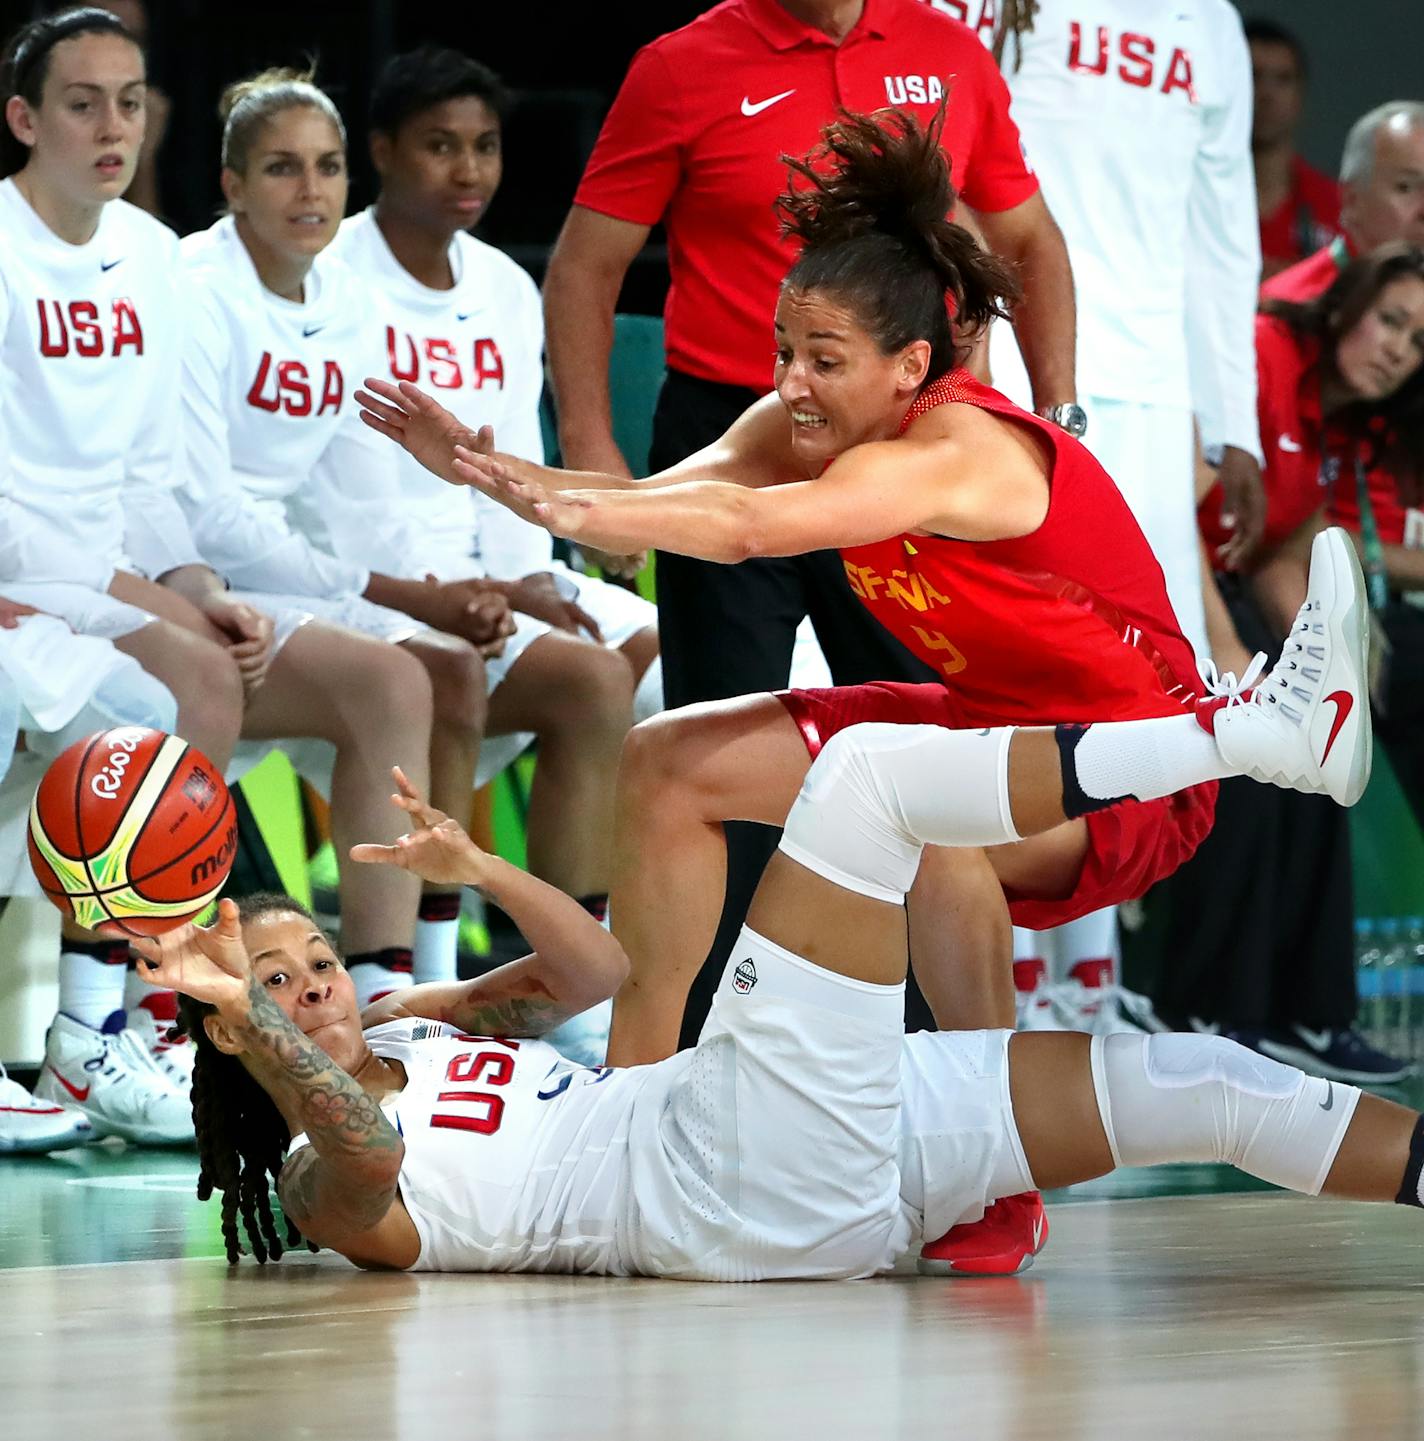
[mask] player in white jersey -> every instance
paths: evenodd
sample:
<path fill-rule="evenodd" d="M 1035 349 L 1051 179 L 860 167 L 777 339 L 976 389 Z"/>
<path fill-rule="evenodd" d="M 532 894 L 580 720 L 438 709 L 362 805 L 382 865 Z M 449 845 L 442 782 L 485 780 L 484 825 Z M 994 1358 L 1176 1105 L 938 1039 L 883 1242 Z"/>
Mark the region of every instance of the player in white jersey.
<path fill-rule="evenodd" d="M 414 988 L 358 1014 L 349 977 L 313 921 L 284 898 L 266 899 L 245 916 L 224 900 L 218 922 L 139 943 L 152 980 L 179 987 L 201 1051 L 195 1090 L 203 1193 L 221 1189 L 229 1261 L 239 1258 L 238 1209 L 259 1260 L 283 1249 L 267 1196 L 273 1174 L 288 1225 L 364 1266 L 436 1270 L 537 1270 L 715 1280 L 864 1277 L 888 1271 L 922 1234 L 979 1214 L 993 1197 L 1090 1178 L 1122 1165 L 1221 1160 L 1296 1191 L 1421 1204 L 1424 1117 L 1388 1101 L 1291 1069 L 1216 1036 L 965 1033 L 901 1034 L 907 942 L 903 903 L 926 844 L 978 846 L 1011 842 L 1131 795 L 1144 800 L 1214 776 L 1242 773 L 1354 802 L 1368 781 L 1367 599 L 1352 545 L 1338 529 L 1316 540 L 1307 599 L 1285 656 L 1248 703 L 1215 707 L 1207 730 L 1195 715 L 1077 727 L 962 731 L 866 724 L 834 736 L 812 766 L 754 902 L 697 1047 L 659 1063 L 626 1069 L 573 1067 L 537 1037 L 553 1023 L 618 986 L 629 970 L 622 948 L 567 898 L 477 848 L 396 774 L 414 830 L 395 847 L 358 847 L 357 856 L 479 886 L 511 909 L 537 952 L 467 985 Z M 1336 746 L 1329 742 L 1337 692 L 1354 699 Z"/>
<path fill-rule="evenodd" d="M 272 620 L 230 593 L 195 545 L 181 502 L 179 390 L 183 335 L 176 236 L 118 199 L 142 137 L 143 60 L 139 49 L 111 14 L 95 9 L 35 23 L 16 38 L 7 80 L 11 178 L 0 184 L 0 217 L 14 244 L 0 273 L 0 373 L 7 444 L 0 460 L 0 508 L 11 551 L 0 559 L 0 592 L 52 612 L 89 637 L 110 638 L 172 692 L 179 705 L 174 729 L 225 767 L 240 726 L 255 738 L 309 733 L 333 739 L 344 754 L 342 815 L 356 811 L 349 833 L 365 834 L 384 814 L 384 766 L 392 739 L 423 774 L 429 747 L 430 699 L 419 665 L 391 652 L 411 673 L 381 678 L 391 662 L 376 652 L 343 696 L 330 671 L 339 650 L 313 629 L 295 649 L 311 651 L 303 664 L 271 656 Z M 88 1106 L 95 1122 L 136 1140 L 179 1140 L 192 1133 L 185 1096 L 144 1101 L 142 1086 L 125 1085 L 118 1115 L 86 1076 L 100 1054 L 122 1057 L 126 944 L 65 929 L 60 967 L 60 1013 L 51 1029 L 40 1092 Z M 361 875 L 359 900 L 367 903 L 366 944 L 409 948 L 419 885 L 410 879 L 393 885 Z M 390 728 L 377 759 L 370 738 L 372 724 Z M 361 905 L 354 900 L 349 913 L 362 932 Z"/>
<path fill-rule="evenodd" d="M 481 734 L 516 738 L 511 757 L 537 734 L 541 754 L 529 809 L 530 863 L 537 873 L 580 899 L 606 894 L 613 786 L 619 747 L 630 722 L 633 676 L 622 657 L 554 632 L 539 619 L 509 613 L 523 601 L 468 564 L 450 579 L 426 580 L 441 564 L 444 521 L 413 510 L 396 486 L 395 455 L 360 422 L 352 395 L 361 378 L 382 365 L 369 291 L 327 247 L 343 212 L 347 189 L 343 129 L 330 100 L 304 76 L 277 71 L 244 85 L 226 113 L 222 177 L 231 215 L 182 245 L 194 310 L 184 380 L 191 476 L 231 478 L 224 492 L 241 507 L 204 499 L 193 516 L 200 544 L 225 573 L 280 609 L 302 607 L 398 644 L 422 661 L 434 684 L 436 725 L 431 761 L 433 793 L 444 807 L 459 811 L 472 790 Z M 440 971 L 418 938 L 416 964 L 429 975 L 454 975 L 454 896 L 431 894 L 421 912 L 443 941 Z"/>
<path fill-rule="evenodd" d="M 372 288 L 382 334 L 385 374 L 430 387 L 460 421 L 474 431 L 490 425 L 506 452 L 542 462 L 545 457 L 539 411 L 544 375 L 542 310 L 536 286 L 519 264 L 469 233 L 485 216 L 500 184 L 505 92 L 490 70 L 456 51 L 427 47 L 390 59 L 377 79 L 371 99 L 371 154 L 382 187 L 374 205 L 344 222 L 335 249 Z M 425 562 L 440 575 L 488 574 L 510 583 L 511 602 L 573 634 L 588 634 L 624 655 L 641 690 L 635 712 L 640 719 L 662 707 L 655 608 L 638 596 L 554 561 L 551 536 L 474 493 L 449 487 L 404 454 L 396 459 L 405 506 L 437 543 Z"/>
<path fill-rule="evenodd" d="M 1239 15 L 1227 0 L 1089 0 L 1084 4 L 1045 0 L 1031 7 L 1010 0 L 998 19 L 1014 32 L 1000 41 L 1014 117 L 1068 247 L 1078 301 L 1077 389 L 1089 423 L 1084 439 L 1118 482 L 1162 565 L 1177 617 L 1201 656 L 1207 655 L 1195 513 L 1192 418 L 1197 415 L 1208 452 L 1223 451 L 1223 477 L 1248 549 L 1263 522 L 1252 340 L 1260 263 L 1251 150 L 1251 68 Z M 996 384 L 1014 399 L 1027 391 L 1011 327 L 998 327 L 990 346 Z M 988 44 L 996 29 L 988 0 L 930 0 L 974 28 Z"/>
<path fill-rule="evenodd" d="M 230 754 L 241 718 L 243 683 L 261 682 L 271 624 L 233 599 L 199 559 L 174 498 L 179 310 L 172 293 L 177 237 L 119 198 L 132 175 L 144 130 L 144 59 L 139 46 L 111 13 L 86 9 L 31 23 L 9 40 L 0 76 L 6 118 L 0 136 L 0 229 L 6 241 L 0 272 L 0 594 L 51 613 L 83 636 L 113 645 L 149 673 L 177 702 L 176 730 L 222 765 Z M 192 1135 L 186 1102 L 159 1074 L 145 1070 L 124 1023 L 125 947 L 65 924 L 60 946 L 60 1012 L 51 1028 L 39 1090 L 87 1108 L 95 1124 L 139 1140 L 175 1141 Z M 54 704 L 75 710 L 92 695 L 84 667 L 55 665 L 46 680 L 66 685 Z"/>

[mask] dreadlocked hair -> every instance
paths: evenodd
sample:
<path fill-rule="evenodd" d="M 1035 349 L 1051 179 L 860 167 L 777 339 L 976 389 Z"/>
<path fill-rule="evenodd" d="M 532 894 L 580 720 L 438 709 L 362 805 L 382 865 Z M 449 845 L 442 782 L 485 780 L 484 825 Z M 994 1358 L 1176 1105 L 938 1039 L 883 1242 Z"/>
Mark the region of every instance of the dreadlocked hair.
<path fill-rule="evenodd" d="M 943 100 L 926 127 L 905 109 L 886 109 L 867 115 L 845 112 L 822 132 L 821 144 L 805 158 L 781 157 L 789 169 L 788 186 L 776 202 L 783 234 L 801 241 L 801 253 L 783 282 L 783 291 L 815 292 L 833 297 L 850 309 L 885 354 L 893 354 L 918 339 L 931 343 L 927 382 L 953 369 L 967 348 L 957 345 L 954 329 L 973 334 L 996 317 L 1005 317 L 1022 292 L 1009 266 L 983 249 L 968 230 L 948 219 L 956 200 L 948 159 L 939 146 L 947 102 Z"/>
<path fill-rule="evenodd" d="M 1008 39 L 1012 36 L 1014 47 L 1013 69 L 1016 73 L 1021 66 L 1023 37 L 1033 31 L 1036 13 L 1040 7 L 1039 0 L 1002 0 L 999 20 L 994 33 L 992 51 L 996 64 L 1001 64 Z"/>
<path fill-rule="evenodd" d="M 237 1223 L 240 1214 L 249 1250 L 259 1264 L 279 1260 L 285 1251 L 304 1242 L 299 1230 L 284 1216 L 281 1232 L 272 1206 L 272 1188 L 282 1168 L 291 1136 L 279 1109 L 237 1058 L 218 1050 L 202 1022 L 216 1007 L 180 994 L 178 1028 L 190 1036 L 196 1048 L 192 1089 L 192 1107 L 200 1164 L 196 1197 L 207 1202 L 216 1190 L 221 1195 L 222 1231 L 228 1263 L 236 1266 L 242 1253 Z M 243 923 L 274 913 L 292 913 L 316 922 L 307 908 L 286 895 L 262 892 L 238 901 Z M 319 1249 L 307 1241 L 308 1250 Z"/>

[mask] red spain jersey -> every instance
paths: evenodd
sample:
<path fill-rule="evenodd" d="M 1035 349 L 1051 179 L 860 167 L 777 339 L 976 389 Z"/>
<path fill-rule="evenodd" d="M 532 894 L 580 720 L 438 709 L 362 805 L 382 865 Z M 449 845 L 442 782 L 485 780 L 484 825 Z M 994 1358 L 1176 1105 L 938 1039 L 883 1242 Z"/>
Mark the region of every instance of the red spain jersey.
<path fill-rule="evenodd" d="M 1043 724 L 1148 718 L 1179 713 L 1194 702 L 1200 686 L 1193 655 L 1170 606 L 1161 569 L 1115 484 L 1084 446 L 1051 424 L 1023 411 L 961 370 L 926 386 L 907 414 L 900 433 L 932 408 L 945 403 L 971 404 L 1035 430 L 1050 452 L 1050 505 L 1043 523 L 1029 536 L 987 543 L 909 534 L 841 551 L 851 588 L 882 624 L 944 677 L 960 725 Z"/>
<path fill-rule="evenodd" d="M 1264 532 L 1255 557 L 1265 557 L 1319 510 L 1327 497 L 1323 485 L 1323 462 L 1326 439 L 1319 402 L 1318 341 L 1297 335 L 1281 318 L 1258 314 L 1255 324 L 1258 382 L 1258 414 L 1264 459 L 1263 482 L 1267 505 Z M 1199 524 L 1212 555 L 1231 535 L 1221 523 L 1222 491 L 1217 484 L 1203 500 L 1199 512 Z"/>
<path fill-rule="evenodd" d="M 897 104 L 927 122 L 947 90 L 949 98 L 943 141 L 955 187 L 976 210 L 995 212 L 1011 208 L 1038 191 L 1009 113 L 1009 93 L 990 56 L 971 30 L 915 0 L 866 0 L 859 22 L 839 44 L 771 0 L 726 0 L 691 23 L 652 42 L 636 55 L 608 116 L 575 197 L 575 205 L 639 225 L 666 224 L 671 282 L 664 319 L 668 363 L 686 375 L 764 391 L 771 388 L 774 351 L 773 319 L 780 283 L 796 257 L 796 246 L 781 238 L 773 204 L 787 182 L 782 156 L 808 153 L 840 109 L 867 112 Z"/>

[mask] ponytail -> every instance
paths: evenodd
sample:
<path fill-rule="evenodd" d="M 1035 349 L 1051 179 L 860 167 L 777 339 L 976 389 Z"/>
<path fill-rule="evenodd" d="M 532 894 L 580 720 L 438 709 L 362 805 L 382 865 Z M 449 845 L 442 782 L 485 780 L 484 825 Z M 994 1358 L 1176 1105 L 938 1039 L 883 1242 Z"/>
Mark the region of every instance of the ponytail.
<path fill-rule="evenodd" d="M 332 122 L 344 150 L 347 140 L 345 127 L 339 111 L 329 96 L 314 83 L 315 67 L 301 71 L 287 67 L 275 67 L 231 84 L 223 91 L 219 104 L 219 117 L 223 123 L 221 165 L 240 174 L 245 173 L 253 143 L 265 125 L 291 108 L 308 108 L 318 110 Z"/>
<path fill-rule="evenodd" d="M 787 189 L 776 202 L 783 234 L 800 240 L 802 253 L 783 282 L 783 289 L 827 293 L 848 306 L 887 355 L 923 338 L 932 345 L 928 381 L 950 371 L 960 358 L 953 327 L 976 332 L 996 317 L 1007 318 L 1021 291 L 1009 267 L 980 246 L 971 233 L 948 218 L 956 202 L 948 160 L 939 146 L 946 108 L 943 101 L 926 128 L 904 109 L 883 110 L 872 116 L 846 113 L 822 132 L 822 142 L 806 159 L 783 158 L 790 172 Z"/>

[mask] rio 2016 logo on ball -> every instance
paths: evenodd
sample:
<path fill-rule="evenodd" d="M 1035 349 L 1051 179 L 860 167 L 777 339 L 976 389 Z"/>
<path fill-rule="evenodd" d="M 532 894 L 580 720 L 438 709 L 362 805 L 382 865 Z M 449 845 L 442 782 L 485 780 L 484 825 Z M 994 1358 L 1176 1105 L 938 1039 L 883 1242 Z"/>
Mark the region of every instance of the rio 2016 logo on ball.
<path fill-rule="evenodd" d="M 95 734 L 67 748 L 49 767 L 30 806 L 29 855 L 42 889 L 55 905 L 80 925 L 110 935 L 152 935 L 167 931 L 198 915 L 217 898 L 231 869 L 237 845 L 237 812 L 220 772 L 203 754 L 178 737 L 142 727 L 123 727 Z"/>

